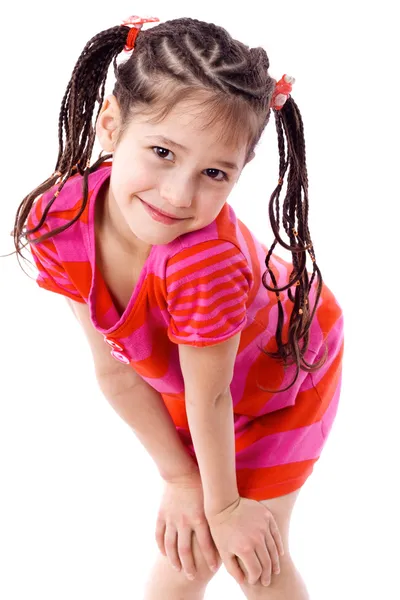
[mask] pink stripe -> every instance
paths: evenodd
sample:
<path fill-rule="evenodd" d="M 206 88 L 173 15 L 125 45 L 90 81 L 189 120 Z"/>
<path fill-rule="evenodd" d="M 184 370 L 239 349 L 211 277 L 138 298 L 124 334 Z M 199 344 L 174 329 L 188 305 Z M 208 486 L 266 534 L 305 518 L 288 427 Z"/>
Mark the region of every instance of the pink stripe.
<path fill-rule="evenodd" d="M 68 290 L 68 291 L 76 289 L 73 285 L 68 278 L 60 276 L 53 276 L 52 278 L 54 281 L 58 286 Z"/>
<path fill-rule="evenodd" d="M 220 313 L 220 311 L 216 310 L 202 318 L 198 318 L 193 313 L 193 315 L 189 322 L 187 316 L 178 317 L 174 313 L 173 317 L 175 324 L 184 323 L 188 323 L 184 326 L 185 332 L 196 333 L 204 332 L 205 333 L 221 327 L 221 322 L 212 324 L 207 326 L 208 322 Z M 243 304 L 237 308 L 237 301 L 234 300 L 225 304 L 228 306 L 233 304 L 233 310 L 230 311 L 221 315 L 221 320 L 229 320 L 242 315 L 247 311 Z M 204 322 L 204 327 L 200 326 L 202 322 Z M 189 325 L 193 322 L 193 326 Z"/>
<path fill-rule="evenodd" d="M 198 317 L 199 321 L 209 320 L 218 314 L 224 308 L 232 305 L 236 306 L 240 304 L 245 307 L 246 301 L 246 294 L 239 294 L 240 290 L 233 289 L 229 290 L 225 289 L 223 293 L 212 297 L 210 301 L 207 299 L 202 302 L 198 301 L 182 302 L 177 303 L 170 307 L 173 310 L 174 316 L 182 312 L 186 312 L 194 308 L 197 314 L 193 314 L 193 318 Z M 206 310 L 205 314 L 197 313 L 197 309 L 201 307 Z M 183 315 L 186 320 L 188 315 Z"/>
<path fill-rule="evenodd" d="M 219 321 L 215 323 L 208 324 L 206 320 L 203 324 L 194 319 L 189 320 L 185 319 L 185 320 L 173 317 L 173 327 L 177 335 L 183 334 L 194 333 L 201 336 L 203 334 L 208 336 L 212 331 L 219 330 L 223 324 L 235 324 L 240 320 L 242 320 L 245 314 L 245 310 L 242 308 L 223 315 Z"/>
<path fill-rule="evenodd" d="M 189 275 L 185 274 L 182 274 L 182 280 L 171 282 L 168 286 L 169 293 L 173 292 L 178 288 L 188 283 L 201 277 L 203 279 L 210 277 L 210 281 L 214 282 L 217 281 L 215 272 L 225 270 L 228 266 L 233 274 L 238 267 L 241 270 L 245 268 L 242 255 L 238 255 L 224 260 L 218 263 L 215 263 L 206 267 L 204 264 L 198 263 L 198 270 Z M 230 274 L 224 273 L 218 276 L 219 281 L 226 279 L 229 280 Z M 168 269 L 167 271 L 167 279 L 171 276 Z M 204 283 L 205 289 L 208 289 L 208 283 Z"/>
<path fill-rule="evenodd" d="M 245 316 L 241 322 L 231 330 L 227 330 L 224 334 L 219 333 L 218 337 L 207 336 L 205 339 L 197 332 L 188 336 L 180 336 L 174 333 L 173 328 L 174 330 L 172 323 L 168 330 L 168 336 L 172 341 L 177 342 L 175 341 L 186 343 L 192 342 L 192 343 L 204 341 L 209 344 L 214 341 L 221 342 L 231 337 L 240 331 L 244 329 L 247 321 L 247 316 Z M 229 323 L 234 327 L 235 323 Z"/>
<path fill-rule="evenodd" d="M 336 415 L 338 410 L 341 389 L 342 381 L 342 371 L 341 371 L 336 389 L 333 397 L 322 419 L 322 431 L 325 438 L 327 437 L 331 429 Z"/>
<path fill-rule="evenodd" d="M 229 293 L 235 292 L 240 288 L 245 293 L 247 293 L 248 287 L 247 283 L 243 275 L 232 278 L 226 275 L 224 275 L 207 283 L 196 285 L 197 287 L 187 288 L 173 298 L 170 299 L 170 303 L 180 305 L 185 303 L 185 297 L 193 295 L 196 296 L 198 292 L 207 293 L 211 291 L 215 287 L 219 286 L 221 283 L 228 284 L 231 289 L 230 291 L 226 286 L 207 298 L 203 297 L 196 297 L 195 300 L 188 300 L 186 304 L 191 306 L 192 308 L 194 301 L 196 306 L 206 306 L 212 303 L 217 299 Z"/>
<path fill-rule="evenodd" d="M 180 302 L 171 308 L 175 317 L 181 312 L 185 312 L 200 308 L 206 309 L 204 313 L 199 313 L 198 315 L 193 315 L 193 319 L 196 316 L 199 321 L 211 319 L 219 313 L 222 307 L 226 307 L 233 303 L 236 305 L 241 304 L 244 308 L 246 296 L 245 294 L 238 295 L 238 290 L 229 290 L 229 296 L 236 296 L 233 298 L 227 299 L 228 293 L 226 290 L 224 294 L 220 294 L 212 299 L 212 302 L 196 302 L 192 301 L 188 302 Z M 215 303 L 221 298 L 226 298 L 226 302 Z M 216 307 L 212 308 L 213 304 Z M 187 316 L 183 315 L 185 319 Z"/>
<path fill-rule="evenodd" d="M 59 264 L 59 258 L 56 252 L 51 250 L 46 247 L 46 249 L 43 247 L 39 248 L 38 246 L 32 245 L 32 249 L 33 253 L 36 253 L 39 258 L 43 261 L 47 261 L 48 265 L 53 265 L 54 263 Z M 41 232 L 42 236 L 43 232 Z"/>
<path fill-rule="evenodd" d="M 317 385 L 331 367 L 332 363 L 338 355 L 341 346 L 343 342 L 343 315 L 341 315 L 334 325 L 322 346 L 314 362 L 318 362 L 323 355 L 325 348 L 325 342 L 328 346 L 328 356 L 325 363 L 322 367 L 312 374 L 312 379 L 315 387 Z"/>
<path fill-rule="evenodd" d="M 73 288 L 67 288 L 62 286 L 56 285 L 54 281 L 49 277 L 45 277 L 42 273 L 40 274 L 39 274 L 37 278 L 37 282 L 39 285 L 43 284 L 46 288 L 50 287 L 52 292 L 53 290 L 54 292 L 54 288 L 58 289 L 61 294 L 64 292 L 68 292 L 68 294 L 71 294 L 78 298 L 81 298 L 80 294 Z"/>
<path fill-rule="evenodd" d="M 229 290 L 225 289 L 222 293 L 219 293 L 209 299 L 200 300 L 195 298 L 189 301 L 184 302 L 184 297 L 175 299 L 175 300 L 169 303 L 169 311 L 173 316 L 177 316 L 186 312 L 197 313 L 198 308 L 202 307 L 204 311 L 204 314 L 195 314 L 199 321 L 205 320 L 209 320 L 221 312 L 221 307 L 227 307 L 233 304 L 236 306 L 241 305 L 244 309 L 245 307 L 247 295 L 242 289 L 233 288 Z M 184 319 L 189 317 L 183 314 Z"/>
<path fill-rule="evenodd" d="M 320 421 L 312 425 L 299 428 L 286 432 L 281 432 L 276 434 L 268 435 L 253 444 L 248 448 L 237 453 L 236 467 L 240 469 L 247 468 L 259 468 L 272 467 L 285 464 L 318 458 L 324 444 L 324 438 L 322 434 L 321 423 Z"/>
<path fill-rule="evenodd" d="M 209 248 L 189 257 L 184 258 L 174 264 L 169 265 L 167 269 L 167 277 L 175 274 L 181 270 L 208 259 L 212 256 L 216 256 L 228 250 L 232 249 L 232 243 L 228 242 L 223 243 L 217 240 L 213 240 L 214 246 L 210 246 Z M 239 250 L 236 251 L 239 255 L 241 254 Z"/>

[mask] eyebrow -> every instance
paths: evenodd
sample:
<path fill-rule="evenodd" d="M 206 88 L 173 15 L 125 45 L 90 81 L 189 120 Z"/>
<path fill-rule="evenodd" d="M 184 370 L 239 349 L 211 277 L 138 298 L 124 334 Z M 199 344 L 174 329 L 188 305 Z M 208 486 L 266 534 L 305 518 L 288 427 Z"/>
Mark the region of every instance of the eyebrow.
<path fill-rule="evenodd" d="M 187 153 L 189 149 L 182 145 L 164 136 L 158 135 L 149 135 L 145 138 L 152 138 L 160 140 L 164 144 L 178 148 Z M 229 169 L 235 170 L 239 170 L 238 166 L 234 163 L 228 161 L 222 160 L 216 160 L 215 162 Z"/>

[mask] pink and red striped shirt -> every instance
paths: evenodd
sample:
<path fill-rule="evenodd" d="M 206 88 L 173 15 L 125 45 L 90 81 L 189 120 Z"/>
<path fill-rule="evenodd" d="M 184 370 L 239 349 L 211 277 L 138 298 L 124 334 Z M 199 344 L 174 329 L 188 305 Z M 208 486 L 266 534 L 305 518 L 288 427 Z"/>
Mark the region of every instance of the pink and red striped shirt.
<path fill-rule="evenodd" d="M 205 228 L 179 237 L 169 244 L 152 246 L 129 302 L 122 316 L 117 310 L 96 263 L 94 208 L 99 189 L 110 177 L 112 163 L 105 163 L 89 177 L 89 201 L 79 220 L 66 230 L 43 242 L 29 245 L 38 270 L 37 284 L 43 288 L 88 305 L 93 325 L 104 337 L 115 357 L 126 362 L 151 386 L 161 394 L 179 434 L 189 453 L 196 459 L 185 410 L 185 392 L 178 351 L 178 344 L 205 346 L 219 343 L 241 331 L 241 338 L 230 388 L 233 402 L 238 487 L 242 496 L 260 500 L 289 493 L 302 485 L 311 473 L 325 443 L 337 411 L 342 379 L 343 335 L 343 312 L 331 290 L 324 284 L 310 332 L 310 343 L 304 358 L 311 363 L 318 361 L 328 346 L 328 358 L 322 368 L 312 374 L 301 370 L 295 384 L 284 393 L 267 393 L 258 388 L 280 389 L 292 382 L 296 369 L 295 365 L 284 368 L 276 361 L 264 355 L 260 347 L 270 351 L 277 350 L 275 337 L 278 305 L 275 294 L 266 290 L 262 283 L 267 249 L 236 216 L 231 206 L 226 203 L 215 220 Z M 70 178 L 53 204 L 41 229 L 30 237 L 30 241 L 72 220 L 82 204 L 82 176 L 76 175 Z M 294 267 L 273 253 L 269 265 L 273 271 L 279 287 L 286 284 Z M 56 186 L 36 200 L 29 215 L 28 228 L 33 228 L 38 222 L 47 203 L 54 195 Z M 287 341 L 288 322 L 293 305 L 286 294 L 281 294 L 285 318 L 282 340 Z M 316 292 L 316 279 L 309 293 L 310 310 L 314 307 Z"/>

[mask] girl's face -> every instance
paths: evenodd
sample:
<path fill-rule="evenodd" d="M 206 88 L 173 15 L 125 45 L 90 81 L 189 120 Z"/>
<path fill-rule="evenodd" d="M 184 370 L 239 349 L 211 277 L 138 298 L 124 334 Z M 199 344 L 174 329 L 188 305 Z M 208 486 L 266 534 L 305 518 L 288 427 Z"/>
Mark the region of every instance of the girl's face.
<path fill-rule="evenodd" d="M 201 110 L 185 102 L 175 107 L 163 121 L 157 124 L 147 124 L 144 118 L 135 117 L 116 146 L 115 141 L 118 135 L 119 109 L 115 96 L 108 96 L 96 125 L 97 134 L 104 151 L 114 153 L 109 189 L 106 194 L 105 210 L 113 232 L 126 248 L 130 247 L 134 250 L 150 251 L 152 245 L 169 243 L 179 236 L 206 227 L 217 217 L 239 177 L 244 164 L 246 147 L 227 147 L 216 140 L 219 132 L 209 128 L 201 131 Z M 153 218 L 146 206 L 147 204 L 179 219 L 168 225 Z"/>

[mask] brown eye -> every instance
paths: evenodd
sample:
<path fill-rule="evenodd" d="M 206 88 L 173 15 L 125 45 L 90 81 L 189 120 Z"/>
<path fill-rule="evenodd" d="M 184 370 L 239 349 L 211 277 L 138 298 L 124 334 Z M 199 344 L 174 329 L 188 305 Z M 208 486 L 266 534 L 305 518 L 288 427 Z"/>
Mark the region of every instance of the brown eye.
<path fill-rule="evenodd" d="M 222 179 L 216 179 L 215 177 L 211 177 L 211 179 L 215 179 L 217 181 L 223 181 L 228 179 L 226 174 L 222 171 L 218 169 L 209 168 L 211 169 L 207 169 L 207 171 L 217 173 L 221 173 L 222 175 Z"/>
<path fill-rule="evenodd" d="M 219 182 L 228 181 L 229 179 L 227 175 L 222 171 L 218 169 L 210 168 L 205 170 L 213 174 L 217 173 L 221 173 L 222 174 L 222 178 L 218 179 L 215 177 L 210 177 L 208 178 Z M 166 158 L 165 154 L 161 155 L 158 151 L 166 152 L 167 157 L 169 153 L 173 153 L 169 150 L 165 148 L 156 146 L 151 147 L 151 148 L 159 158 L 165 159 Z"/>
<path fill-rule="evenodd" d="M 169 150 L 161 147 L 159 147 L 155 146 L 151 148 L 154 150 L 155 149 L 155 154 L 161 158 L 166 158 L 166 155 L 162 156 L 158 153 L 158 149 L 167 153 L 167 156 L 170 152 Z"/>

